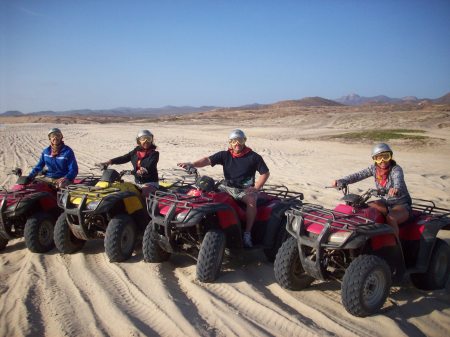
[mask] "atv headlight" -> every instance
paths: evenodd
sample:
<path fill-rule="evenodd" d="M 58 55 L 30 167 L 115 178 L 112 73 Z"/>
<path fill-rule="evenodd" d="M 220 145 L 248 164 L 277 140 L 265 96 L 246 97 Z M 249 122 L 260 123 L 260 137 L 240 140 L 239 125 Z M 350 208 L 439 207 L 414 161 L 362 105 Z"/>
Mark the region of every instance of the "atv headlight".
<path fill-rule="evenodd" d="M 102 200 L 95 200 L 97 201 L 93 201 L 89 203 L 86 207 L 88 210 L 95 210 L 98 206 L 101 201 Z"/>
<path fill-rule="evenodd" d="M 351 232 L 349 231 L 337 231 L 339 232 L 335 232 L 330 235 L 328 241 L 330 243 L 343 243 L 351 234 Z"/>
<path fill-rule="evenodd" d="M 179 222 L 183 222 L 185 219 L 187 215 L 187 212 L 181 212 L 177 214 L 175 218 L 176 221 Z"/>
<path fill-rule="evenodd" d="M 299 231 L 300 226 L 302 219 L 301 217 L 297 216 L 295 216 L 291 223 L 292 229 L 295 233 L 298 233 Z"/>

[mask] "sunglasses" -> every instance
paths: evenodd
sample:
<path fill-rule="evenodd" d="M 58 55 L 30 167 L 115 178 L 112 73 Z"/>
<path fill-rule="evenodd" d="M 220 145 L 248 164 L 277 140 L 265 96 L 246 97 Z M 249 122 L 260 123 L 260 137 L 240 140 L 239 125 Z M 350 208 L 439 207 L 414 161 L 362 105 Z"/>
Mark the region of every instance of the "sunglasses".
<path fill-rule="evenodd" d="M 139 138 L 139 142 L 146 142 L 146 141 L 151 143 L 153 141 L 153 137 L 149 136 L 142 136 L 140 137 Z"/>
<path fill-rule="evenodd" d="M 373 158 L 376 163 L 379 164 L 383 162 L 383 161 L 386 162 L 390 161 L 392 158 L 392 156 L 390 152 L 385 152 L 374 156 Z"/>
<path fill-rule="evenodd" d="M 245 144 L 245 139 L 241 138 L 237 138 L 229 140 L 229 143 L 232 145 L 240 144 L 241 145 Z"/>

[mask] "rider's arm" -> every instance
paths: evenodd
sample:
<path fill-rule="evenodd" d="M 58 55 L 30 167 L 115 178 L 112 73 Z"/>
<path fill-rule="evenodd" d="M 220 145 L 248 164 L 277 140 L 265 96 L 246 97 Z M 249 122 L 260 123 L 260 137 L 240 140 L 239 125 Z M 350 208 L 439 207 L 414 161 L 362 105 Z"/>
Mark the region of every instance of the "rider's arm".
<path fill-rule="evenodd" d="M 78 172 L 78 167 L 77 163 L 73 150 L 70 149 L 67 154 L 68 163 L 68 168 L 69 170 L 65 177 L 69 180 L 72 180 L 77 176 Z"/>
<path fill-rule="evenodd" d="M 33 179 L 38 173 L 42 171 L 45 165 L 44 155 L 45 151 L 45 149 L 41 154 L 41 155 L 38 162 L 34 168 L 32 170 L 28 176 L 31 179 Z"/>
<path fill-rule="evenodd" d="M 372 167 L 368 167 L 368 168 L 362 170 L 355 173 L 349 175 L 336 181 L 337 184 L 346 184 L 344 185 L 351 184 L 357 182 L 358 182 L 371 176 L 373 176 L 373 171 Z"/>
<path fill-rule="evenodd" d="M 258 177 L 257 182 L 256 180 L 255 185 L 254 187 L 258 190 L 260 190 L 264 185 L 268 179 L 270 175 L 270 172 L 266 172 Z"/>
<path fill-rule="evenodd" d="M 177 163 L 177 166 L 181 167 L 185 169 L 189 169 L 190 167 L 199 168 L 211 165 L 211 161 L 209 157 L 206 157 L 202 158 L 193 162 L 187 162 Z"/>

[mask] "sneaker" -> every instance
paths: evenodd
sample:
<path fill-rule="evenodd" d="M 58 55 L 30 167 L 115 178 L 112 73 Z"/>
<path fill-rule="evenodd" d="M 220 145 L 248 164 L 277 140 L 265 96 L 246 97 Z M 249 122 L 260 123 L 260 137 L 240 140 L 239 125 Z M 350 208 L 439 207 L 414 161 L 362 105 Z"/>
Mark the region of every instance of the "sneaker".
<path fill-rule="evenodd" d="M 244 247 L 247 248 L 252 248 L 253 246 L 251 234 L 250 232 L 244 232 L 243 239 L 244 243 Z"/>

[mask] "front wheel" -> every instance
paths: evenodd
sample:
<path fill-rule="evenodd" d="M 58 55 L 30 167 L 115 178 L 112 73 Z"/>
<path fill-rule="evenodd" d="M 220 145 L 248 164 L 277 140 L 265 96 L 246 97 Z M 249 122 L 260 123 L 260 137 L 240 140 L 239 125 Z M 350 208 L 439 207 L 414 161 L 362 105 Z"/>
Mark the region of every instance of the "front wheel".
<path fill-rule="evenodd" d="M 55 245 L 59 252 L 66 254 L 71 254 L 76 252 L 82 249 L 86 241 L 78 238 L 74 236 L 70 228 L 66 218 L 66 214 L 62 213 L 58 218 L 54 230 L 54 239 Z"/>
<path fill-rule="evenodd" d="M 342 302 L 346 310 L 351 314 L 355 316 L 364 317 L 372 314 L 378 311 L 383 305 L 389 293 L 391 282 L 391 272 L 387 263 L 382 259 L 373 255 L 361 255 L 356 258 L 349 266 L 345 272 L 341 287 L 342 293 Z"/>
<path fill-rule="evenodd" d="M 134 250 L 137 234 L 136 226 L 132 217 L 126 214 L 117 215 L 110 220 L 106 231 L 104 244 L 106 253 L 111 263 L 112 262 L 121 262 L 130 258 Z"/>
<path fill-rule="evenodd" d="M 290 236 L 286 229 L 286 217 L 284 217 L 280 224 L 274 240 L 272 248 L 264 249 L 264 253 L 269 262 L 274 262 L 277 253 L 285 240 Z"/>
<path fill-rule="evenodd" d="M 450 270 L 450 248 L 448 244 L 441 239 L 437 238 L 436 241 L 427 271 L 425 273 L 411 274 L 411 280 L 415 286 L 419 289 L 426 290 L 433 290 L 440 289 L 444 288 L 446 284 L 449 277 Z"/>
<path fill-rule="evenodd" d="M 41 212 L 29 217 L 25 225 L 24 232 L 24 236 L 26 245 L 30 251 L 37 253 L 44 253 L 50 251 L 54 246 L 54 231 L 55 217 L 49 214 Z"/>
<path fill-rule="evenodd" d="M 197 262 L 196 272 L 198 280 L 205 283 L 212 282 L 217 279 L 220 271 L 225 249 L 226 237 L 222 230 L 209 230 L 206 234 L 201 244 Z"/>
<path fill-rule="evenodd" d="M 276 256 L 274 264 L 274 273 L 277 281 L 281 287 L 292 290 L 301 290 L 309 286 L 314 280 L 314 278 L 306 274 L 301 263 L 298 248 L 297 241 L 294 237 L 290 236 L 281 246 Z"/>
<path fill-rule="evenodd" d="M 161 247 L 158 242 L 158 235 L 153 229 L 151 225 L 148 225 L 145 230 L 143 240 L 143 245 L 142 247 L 144 259 L 145 262 L 157 263 L 166 261 L 170 258 L 171 254 L 163 249 Z"/>

